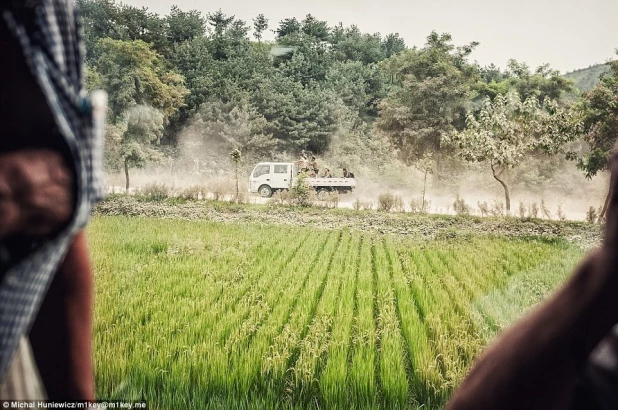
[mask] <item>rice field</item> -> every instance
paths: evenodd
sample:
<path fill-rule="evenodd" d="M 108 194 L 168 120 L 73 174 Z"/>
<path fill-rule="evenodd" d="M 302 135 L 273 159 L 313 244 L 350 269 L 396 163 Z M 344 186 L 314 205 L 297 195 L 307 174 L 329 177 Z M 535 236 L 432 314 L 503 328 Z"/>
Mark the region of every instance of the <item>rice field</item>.
<path fill-rule="evenodd" d="M 146 399 L 152 409 L 210 408 L 215 409 L 273 409 L 302 408 L 350 409 L 397 408 L 440 409 L 466 373 L 474 359 L 501 329 L 529 310 L 564 280 L 583 254 L 579 248 L 560 239 L 529 238 L 513 239 L 475 235 L 455 240 L 414 241 L 403 235 L 386 235 L 341 229 L 328 230 L 279 225 L 97 216 L 88 229 L 96 278 L 95 349 L 97 396 L 106 399 Z"/>

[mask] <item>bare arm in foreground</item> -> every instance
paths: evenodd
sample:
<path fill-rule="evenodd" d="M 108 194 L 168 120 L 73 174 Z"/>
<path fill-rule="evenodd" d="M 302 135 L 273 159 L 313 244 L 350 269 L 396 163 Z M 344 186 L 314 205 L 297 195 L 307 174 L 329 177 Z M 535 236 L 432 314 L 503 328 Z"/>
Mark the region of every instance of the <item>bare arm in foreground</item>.
<path fill-rule="evenodd" d="M 611 179 L 610 188 L 612 193 L 608 210 L 605 238 L 602 248 L 591 255 L 583 262 L 563 288 L 537 310 L 505 332 L 481 358 L 447 405 L 446 410 L 475 409 L 567 409 L 572 402 L 574 391 L 590 353 L 618 321 L 618 217 L 618 154 L 614 153 L 611 163 Z"/>

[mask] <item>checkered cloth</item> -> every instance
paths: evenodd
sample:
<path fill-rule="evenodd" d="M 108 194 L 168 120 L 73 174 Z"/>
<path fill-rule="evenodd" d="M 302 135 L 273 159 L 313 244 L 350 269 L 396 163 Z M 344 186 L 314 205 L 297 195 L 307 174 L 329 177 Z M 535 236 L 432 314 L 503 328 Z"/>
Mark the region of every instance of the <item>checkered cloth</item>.
<path fill-rule="evenodd" d="M 21 47 L 26 62 L 46 98 L 60 134 L 68 145 L 73 161 L 77 180 L 76 211 L 68 227 L 54 239 L 41 244 L 25 259 L 9 265 L 0 282 L 0 382 L 4 379 L 21 337 L 27 334 L 51 281 L 73 238 L 86 224 L 89 218 L 91 205 L 102 197 L 102 145 L 105 111 L 105 98 L 103 93 L 88 99 L 84 92 L 82 63 L 83 57 L 81 37 L 72 0 L 0 0 L 1 23 L 7 26 Z"/>

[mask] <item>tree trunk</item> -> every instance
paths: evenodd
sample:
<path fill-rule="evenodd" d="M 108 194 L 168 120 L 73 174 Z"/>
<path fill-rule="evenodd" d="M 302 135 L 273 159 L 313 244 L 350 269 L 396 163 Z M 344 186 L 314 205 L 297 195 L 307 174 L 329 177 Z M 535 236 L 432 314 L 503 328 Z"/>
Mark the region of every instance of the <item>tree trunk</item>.
<path fill-rule="evenodd" d="M 493 173 L 493 177 L 503 186 L 505 193 L 506 209 L 507 213 L 510 213 L 510 193 L 508 185 L 506 181 L 506 177 L 504 180 L 500 178 L 503 172 L 505 172 L 505 168 L 501 172 L 497 173 L 495 168 L 493 164 L 491 164 L 491 168 Z"/>
<path fill-rule="evenodd" d="M 438 132 L 435 137 L 434 144 L 435 153 L 434 151 L 435 167 L 435 172 L 433 177 L 433 181 L 434 187 L 439 185 L 442 174 L 443 163 L 442 159 L 441 150 L 441 136 Z"/>
<path fill-rule="evenodd" d="M 125 188 L 127 195 L 129 192 L 129 182 L 130 184 L 129 175 L 129 170 L 128 163 L 125 159 L 124 165 L 125 175 L 126 180 L 126 184 Z"/>
<path fill-rule="evenodd" d="M 236 165 L 235 171 L 236 189 L 236 203 L 239 203 L 239 188 L 238 171 L 238 165 Z"/>
<path fill-rule="evenodd" d="M 602 222 L 604 218 L 607 211 L 608 206 L 611 196 L 612 193 L 610 188 L 607 195 L 602 210 L 599 215 L 598 218 L 597 222 L 600 223 Z"/>
<path fill-rule="evenodd" d="M 422 196 L 422 206 L 421 213 L 425 213 L 425 197 L 426 189 L 427 175 L 428 171 L 426 170 L 425 169 L 424 182 Z"/>

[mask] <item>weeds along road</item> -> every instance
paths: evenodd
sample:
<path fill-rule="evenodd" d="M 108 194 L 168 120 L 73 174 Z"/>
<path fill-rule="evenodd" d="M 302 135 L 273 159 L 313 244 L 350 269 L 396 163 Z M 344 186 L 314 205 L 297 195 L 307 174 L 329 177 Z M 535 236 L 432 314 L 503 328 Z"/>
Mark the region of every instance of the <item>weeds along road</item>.
<path fill-rule="evenodd" d="M 371 232 L 404 235 L 410 239 L 423 241 L 427 240 L 458 237 L 464 239 L 470 235 L 494 235 L 508 237 L 517 237 L 540 236 L 547 238 L 559 238 L 578 245 L 586 250 L 592 249 L 600 243 L 601 229 L 600 225 L 569 221 L 551 221 L 543 219 L 523 219 L 512 217 L 501 218 L 461 217 L 446 215 L 415 215 L 407 213 L 387 213 L 368 210 L 358 211 L 351 209 L 297 208 L 271 205 L 258 205 L 236 204 L 220 201 L 188 201 L 172 198 L 159 201 L 150 201 L 135 197 L 120 195 L 112 195 L 106 200 L 97 205 L 94 211 L 94 215 L 129 216 L 136 216 L 191 220 L 208 220 L 212 221 L 304 226 L 322 229 L 349 229 Z"/>

